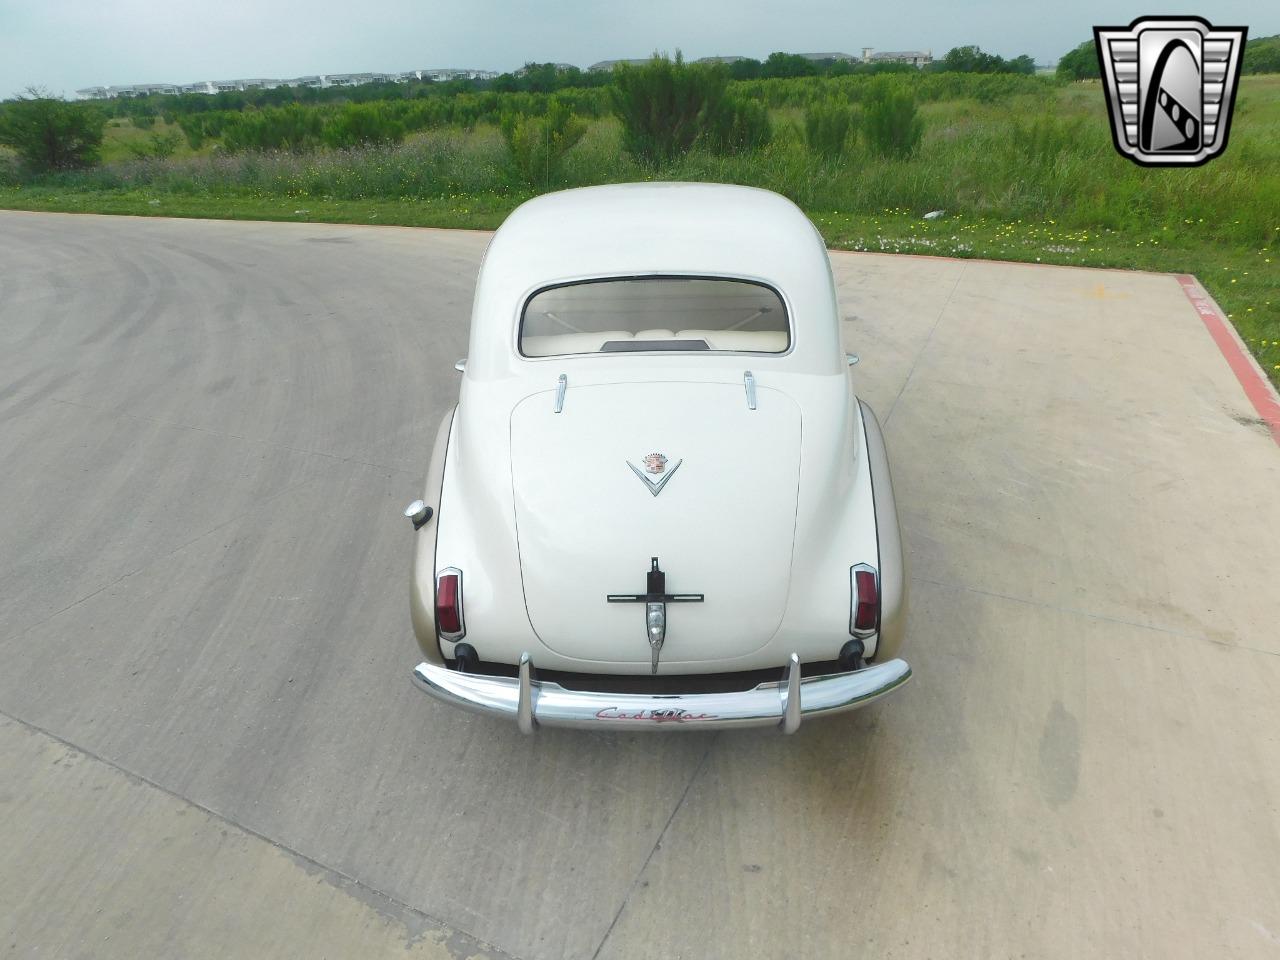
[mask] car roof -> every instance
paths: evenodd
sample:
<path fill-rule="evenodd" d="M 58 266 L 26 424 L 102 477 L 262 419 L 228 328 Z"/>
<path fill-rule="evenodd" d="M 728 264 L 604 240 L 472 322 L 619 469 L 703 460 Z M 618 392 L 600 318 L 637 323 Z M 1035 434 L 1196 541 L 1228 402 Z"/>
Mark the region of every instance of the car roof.
<path fill-rule="evenodd" d="M 519 317 L 527 298 L 541 288 L 577 280 L 660 275 L 727 276 L 764 282 L 778 290 L 787 305 L 793 328 L 792 365 L 835 369 L 840 350 L 837 312 L 829 261 L 821 237 L 803 212 L 787 198 L 767 190 L 726 184 L 648 182 L 580 188 L 540 196 L 518 207 L 496 232 L 486 252 L 477 285 L 468 368 L 470 375 L 499 375 L 510 369 Z"/>

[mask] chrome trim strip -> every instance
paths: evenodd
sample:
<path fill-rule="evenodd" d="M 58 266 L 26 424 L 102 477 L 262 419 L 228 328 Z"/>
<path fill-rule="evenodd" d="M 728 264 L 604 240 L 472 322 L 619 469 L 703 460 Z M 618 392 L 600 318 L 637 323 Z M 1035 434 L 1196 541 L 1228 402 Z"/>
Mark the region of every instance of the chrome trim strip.
<path fill-rule="evenodd" d="M 911 667 L 900 658 L 848 673 L 802 678 L 795 657 L 786 680 L 761 684 L 750 690 L 726 693 L 662 695 L 626 694 L 569 690 L 556 683 L 534 679 L 531 663 L 522 657 L 521 677 L 500 677 L 463 673 L 423 661 L 413 670 L 413 685 L 434 698 L 458 707 L 514 720 L 523 731 L 520 714 L 527 689 L 529 727 L 550 726 L 591 729 L 660 730 L 776 726 L 785 730 L 792 724 L 788 712 L 798 712 L 800 719 L 859 708 L 893 691 L 911 679 Z"/>
<path fill-rule="evenodd" d="M 757 410 L 757 404 L 756 382 L 752 371 L 744 371 L 744 384 L 746 395 L 747 405 L 750 410 Z"/>
<path fill-rule="evenodd" d="M 801 668 L 798 654 L 792 653 L 787 664 L 782 704 L 783 714 L 783 733 L 787 735 L 793 734 L 799 729 L 802 717 L 801 690 Z"/>
<path fill-rule="evenodd" d="M 567 375 L 562 373 L 558 377 L 555 401 L 554 412 L 558 414 L 562 412 L 564 406 L 565 396 L 567 388 Z"/>

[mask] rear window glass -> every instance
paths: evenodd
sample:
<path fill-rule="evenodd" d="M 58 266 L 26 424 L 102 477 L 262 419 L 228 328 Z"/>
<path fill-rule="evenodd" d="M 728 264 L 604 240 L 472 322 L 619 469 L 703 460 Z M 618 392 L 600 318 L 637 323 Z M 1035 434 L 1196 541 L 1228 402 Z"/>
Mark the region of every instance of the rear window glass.
<path fill-rule="evenodd" d="M 771 287 L 750 281 L 708 278 L 644 277 L 577 283 L 545 289 L 532 296 L 526 305 L 520 328 L 520 351 L 530 357 L 600 353 L 727 351 L 758 353 L 784 353 L 789 349 L 791 338 L 788 316 L 780 297 Z"/>

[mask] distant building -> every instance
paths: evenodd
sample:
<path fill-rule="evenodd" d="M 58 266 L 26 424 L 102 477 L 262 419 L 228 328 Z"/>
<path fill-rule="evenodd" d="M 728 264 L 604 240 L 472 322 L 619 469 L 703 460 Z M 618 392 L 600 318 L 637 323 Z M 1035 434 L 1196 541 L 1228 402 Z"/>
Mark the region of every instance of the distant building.
<path fill-rule="evenodd" d="M 841 52 L 828 52 L 824 53 L 803 53 L 798 55 L 814 62 L 825 62 L 823 61 L 855 63 L 858 62 L 857 58 L 849 54 Z"/>
<path fill-rule="evenodd" d="M 324 75 L 324 87 L 353 87 L 370 83 L 386 82 L 392 78 L 386 74 L 360 73 L 345 73 L 341 74 L 330 74 Z"/>
<path fill-rule="evenodd" d="M 465 68 L 432 68 L 419 71 L 420 79 L 424 81 L 443 82 L 458 80 L 482 80 L 496 78 L 499 74 L 495 71 L 488 71 Z"/>
<path fill-rule="evenodd" d="M 374 83 L 406 82 L 421 80 L 434 81 L 464 79 L 481 80 L 493 79 L 500 75 L 497 71 L 462 68 L 440 68 L 397 72 L 377 72 L 310 75 L 290 79 L 256 78 L 200 81 L 183 84 L 138 84 L 115 86 L 92 86 L 76 90 L 78 98 L 88 100 L 156 94 L 198 93 L 211 95 L 223 92 L 266 90 L 287 86 L 308 88 L 351 87 Z"/>
<path fill-rule="evenodd" d="M 181 88 L 173 84 L 131 84 L 106 87 L 88 88 L 90 90 L 105 90 L 105 94 L 99 94 L 94 98 L 110 98 L 140 96 L 155 94 L 176 94 L 181 92 Z"/>
<path fill-rule="evenodd" d="M 866 63 L 902 63 L 921 68 L 933 62 L 932 51 L 912 51 L 876 52 L 872 47 L 863 47 L 861 62 Z"/>
<path fill-rule="evenodd" d="M 275 79 L 268 79 L 258 78 L 256 79 L 246 79 L 233 81 L 236 85 L 236 89 L 243 91 L 259 89 L 274 89 L 278 87 L 286 85 L 287 81 Z"/>
<path fill-rule="evenodd" d="M 720 64 L 729 65 L 749 59 L 748 57 L 733 55 L 726 56 L 709 56 L 701 58 L 693 62 L 701 64 Z"/>

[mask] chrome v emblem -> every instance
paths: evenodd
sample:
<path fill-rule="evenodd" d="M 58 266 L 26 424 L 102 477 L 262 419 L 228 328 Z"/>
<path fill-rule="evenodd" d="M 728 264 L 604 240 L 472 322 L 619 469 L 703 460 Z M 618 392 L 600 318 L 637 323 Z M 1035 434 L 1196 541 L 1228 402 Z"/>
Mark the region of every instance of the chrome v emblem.
<path fill-rule="evenodd" d="M 629 461 L 625 461 L 635 475 L 644 482 L 652 496 L 656 497 L 664 488 L 683 461 L 679 459 L 668 471 L 666 467 L 666 458 L 659 455 L 652 454 L 645 458 L 645 462 L 649 465 L 649 472 L 656 474 L 651 477 L 642 469 Z"/>

